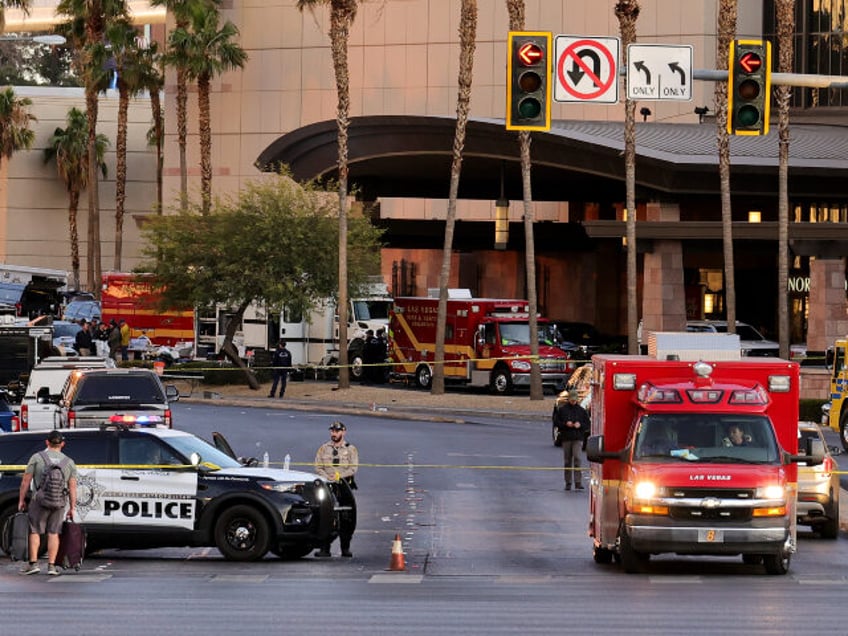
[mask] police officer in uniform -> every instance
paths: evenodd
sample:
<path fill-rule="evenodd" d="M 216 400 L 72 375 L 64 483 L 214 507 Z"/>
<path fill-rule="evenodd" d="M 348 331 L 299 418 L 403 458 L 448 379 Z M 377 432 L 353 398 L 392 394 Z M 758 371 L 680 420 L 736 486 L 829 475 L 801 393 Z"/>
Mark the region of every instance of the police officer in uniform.
<path fill-rule="evenodd" d="M 341 556 L 351 558 L 350 543 L 356 527 L 356 503 L 352 491 L 357 489 L 355 478 L 359 463 L 357 447 L 345 440 L 346 425 L 339 421 L 335 421 L 329 426 L 330 440 L 319 447 L 315 459 L 315 472 L 329 481 L 340 504 L 348 509 L 339 513 L 339 533 Z M 330 544 L 326 543 L 320 550 L 315 553 L 315 557 L 330 557 Z"/>

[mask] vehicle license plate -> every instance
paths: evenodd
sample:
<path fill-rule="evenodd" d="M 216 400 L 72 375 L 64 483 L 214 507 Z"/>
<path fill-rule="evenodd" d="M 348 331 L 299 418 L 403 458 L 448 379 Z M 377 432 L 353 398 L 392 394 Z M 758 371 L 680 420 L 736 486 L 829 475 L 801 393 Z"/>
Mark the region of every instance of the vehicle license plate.
<path fill-rule="evenodd" d="M 709 543 L 723 543 L 723 531 L 714 529 L 700 529 L 698 532 L 698 542 Z"/>

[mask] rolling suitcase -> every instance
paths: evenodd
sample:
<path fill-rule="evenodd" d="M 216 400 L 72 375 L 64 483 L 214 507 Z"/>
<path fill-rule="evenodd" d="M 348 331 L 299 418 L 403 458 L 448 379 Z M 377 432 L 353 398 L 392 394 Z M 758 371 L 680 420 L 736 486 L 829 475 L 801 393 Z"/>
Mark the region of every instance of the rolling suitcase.
<path fill-rule="evenodd" d="M 79 570 L 83 560 L 86 546 L 86 540 L 84 528 L 79 524 L 69 520 L 65 520 L 63 524 L 60 536 L 59 547 L 56 559 L 56 564 L 66 569 L 71 568 Z"/>
<path fill-rule="evenodd" d="M 14 561 L 22 561 L 28 558 L 29 523 L 28 514 L 25 512 L 18 512 L 7 519 L 2 530 L 2 550 Z"/>

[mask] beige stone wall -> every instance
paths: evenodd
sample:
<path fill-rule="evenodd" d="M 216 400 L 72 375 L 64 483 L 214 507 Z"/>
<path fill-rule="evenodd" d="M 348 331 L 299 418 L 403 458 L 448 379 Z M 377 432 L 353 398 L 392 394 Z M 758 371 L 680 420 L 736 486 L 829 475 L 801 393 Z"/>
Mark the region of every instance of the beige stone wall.
<path fill-rule="evenodd" d="M 251 56 L 244 70 L 226 74 L 212 84 L 214 191 L 219 194 L 236 191 L 246 181 L 260 176 L 253 163 L 262 150 L 281 135 L 313 122 L 336 119 L 337 99 L 328 36 L 328 9 L 320 7 L 314 14 L 298 12 L 295 0 L 244 0 L 235 2 L 224 12 L 241 30 L 241 43 Z M 362 1 L 349 39 L 351 116 L 395 114 L 455 116 L 459 49 L 458 28 L 460 3 L 448 0 Z M 694 45 L 694 68 L 714 68 L 717 0 L 648 0 L 643 2 L 638 27 L 640 42 Z M 505 67 L 508 20 L 504 0 L 478 0 L 479 16 L 471 112 L 472 117 L 505 117 Z M 602 9 L 597 2 L 570 0 L 526 0 L 526 28 L 562 34 L 618 36 L 618 25 L 610 2 Z M 653 121 L 695 122 L 694 106 L 708 105 L 713 112 L 713 83 L 695 81 L 692 102 L 649 102 Z M 616 105 L 554 105 L 554 119 L 621 120 L 624 112 L 623 101 Z M 179 169 L 173 109 L 174 75 L 168 81 L 168 139 L 166 165 L 166 192 L 173 196 L 179 189 Z M 189 162 L 193 190 L 199 184 L 195 95 L 190 100 Z M 758 3 L 746 3 L 740 10 L 740 33 L 761 23 Z M 395 208 L 413 216 L 426 215 L 431 208 L 414 204 Z"/>
<path fill-rule="evenodd" d="M 8 179 L 5 197 L 0 191 L 0 236 L 5 235 L 6 240 L 0 243 L 0 261 L 12 264 L 71 270 L 67 191 L 56 170 L 55 163 L 43 164 L 43 153 L 55 128 L 65 126 L 66 113 L 73 106 L 85 111 L 82 89 L 15 88 L 17 95 L 29 97 L 33 101 L 32 112 L 38 119 L 33 128 L 36 134 L 33 149 L 15 154 L 8 163 Z M 129 270 L 138 264 L 141 245 L 138 222 L 153 210 L 156 202 L 155 167 L 155 153 L 147 147 L 146 134 L 151 122 L 149 99 L 139 99 L 132 102 L 129 117 L 127 200 L 124 220 L 122 269 Z M 100 99 L 98 130 L 109 138 L 110 145 L 106 158 L 109 174 L 100 184 L 102 267 L 104 271 L 112 269 L 114 261 L 115 203 L 115 146 L 117 107 L 117 93 L 110 91 Z M 84 277 L 86 271 L 87 196 L 84 192 L 80 202 L 79 221 L 81 272 Z"/>

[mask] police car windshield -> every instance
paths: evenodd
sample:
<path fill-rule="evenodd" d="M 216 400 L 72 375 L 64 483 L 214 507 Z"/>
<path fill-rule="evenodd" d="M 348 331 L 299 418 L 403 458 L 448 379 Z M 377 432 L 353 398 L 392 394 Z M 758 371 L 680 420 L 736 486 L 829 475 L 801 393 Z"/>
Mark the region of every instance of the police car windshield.
<path fill-rule="evenodd" d="M 692 463 L 720 463 L 725 460 L 734 463 L 774 463 L 779 461 L 778 447 L 770 420 L 761 415 L 718 414 L 701 413 L 655 414 L 643 417 L 637 430 L 635 442 L 635 458 L 652 461 L 665 457 L 672 461 L 684 461 Z"/>
<path fill-rule="evenodd" d="M 185 457 L 190 458 L 193 452 L 199 453 L 202 463 L 215 465 L 221 468 L 236 468 L 241 467 L 240 463 L 205 441 L 192 435 L 182 435 L 178 436 L 170 436 L 166 438 L 169 445 Z"/>

